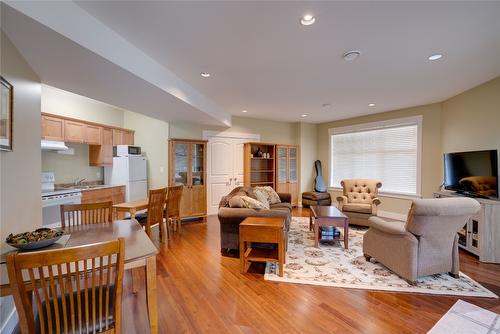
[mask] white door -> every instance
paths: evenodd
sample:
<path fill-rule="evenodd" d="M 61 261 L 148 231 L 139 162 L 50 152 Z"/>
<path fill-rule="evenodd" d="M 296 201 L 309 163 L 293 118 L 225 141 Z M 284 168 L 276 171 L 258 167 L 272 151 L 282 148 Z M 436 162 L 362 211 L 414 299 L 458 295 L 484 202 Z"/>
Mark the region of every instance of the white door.
<path fill-rule="evenodd" d="M 207 208 L 208 214 L 217 214 L 218 206 L 221 198 L 229 193 L 235 187 L 243 185 L 243 143 L 253 141 L 259 141 L 260 135 L 236 134 L 212 134 L 205 131 L 204 138 L 208 139 L 207 148 Z"/>

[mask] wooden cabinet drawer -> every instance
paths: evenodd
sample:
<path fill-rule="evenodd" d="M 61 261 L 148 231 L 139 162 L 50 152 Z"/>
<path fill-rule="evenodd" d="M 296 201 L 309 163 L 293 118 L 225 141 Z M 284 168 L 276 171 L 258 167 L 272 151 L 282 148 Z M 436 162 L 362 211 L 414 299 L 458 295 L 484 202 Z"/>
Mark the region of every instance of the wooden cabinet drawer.
<path fill-rule="evenodd" d="M 112 201 L 112 188 L 103 188 L 105 189 L 101 189 L 87 190 L 82 192 L 82 197 L 81 201 L 83 204 L 90 203 L 97 203 L 101 202 Z"/>
<path fill-rule="evenodd" d="M 86 135 L 86 125 L 85 123 L 73 121 L 65 120 L 64 123 L 64 137 L 66 142 L 81 143 L 85 143 Z"/>
<path fill-rule="evenodd" d="M 46 140 L 60 141 L 64 141 L 64 120 L 59 118 L 47 116 L 41 116 L 42 128 L 42 138 Z"/>

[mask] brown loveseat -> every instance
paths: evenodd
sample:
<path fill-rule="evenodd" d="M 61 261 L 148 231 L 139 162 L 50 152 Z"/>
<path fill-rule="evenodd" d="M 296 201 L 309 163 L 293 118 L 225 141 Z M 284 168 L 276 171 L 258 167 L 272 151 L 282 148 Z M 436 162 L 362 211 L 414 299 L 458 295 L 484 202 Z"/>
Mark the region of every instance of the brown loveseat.
<path fill-rule="evenodd" d="M 221 242 L 221 251 L 235 250 L 239 251 L 239 225 L 246 217 L 280 217 L 285 218 L 286 232 L 288 232 L 291 219 L 292 206 L 291 205 L 291 195 L 287 193 L 278 193 L 278 194 L 282 203 L 272 204 L 270 210 L 264 209 L 234 208 L 229 207 L 229 201 L 233 196 L 242 195 L 255 198 L 252 187 L 237 187 L 231 191 L 231 193 L 221 199 L 219 206 L 218 217 L 220 222 Z"/>

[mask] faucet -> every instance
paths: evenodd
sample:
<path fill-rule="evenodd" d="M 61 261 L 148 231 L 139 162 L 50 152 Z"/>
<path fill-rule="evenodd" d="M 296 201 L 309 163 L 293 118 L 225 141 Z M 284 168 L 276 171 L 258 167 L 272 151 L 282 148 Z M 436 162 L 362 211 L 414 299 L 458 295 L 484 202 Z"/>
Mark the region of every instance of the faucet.
<path fill-rule="evenodd" d="M 83 181 L 88 180 L 85 178 L 79 179 L 81 178 L 77 177 L 74 182 L 75 187 L 76 186 L 81 185 Z"/>

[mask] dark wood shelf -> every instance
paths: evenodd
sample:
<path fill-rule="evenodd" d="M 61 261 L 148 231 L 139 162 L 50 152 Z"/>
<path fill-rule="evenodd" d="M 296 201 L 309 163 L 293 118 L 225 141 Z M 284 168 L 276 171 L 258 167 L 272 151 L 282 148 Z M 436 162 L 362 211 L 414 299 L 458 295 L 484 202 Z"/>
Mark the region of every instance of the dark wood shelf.
<path fill-rule="evenodd" d="M 269 158 L 256 157 L 252 157 L 251 159 L 258 160 L 274 160 L 274 159 L 273 157 Z"/>
<path fill-rule="evenodd" d="M 260 262 L 264 262 L 270 260 L 276 260 L 279 258 L 278 255 L 278 249 L 251 248 L 248 248 L 244 255 L 248 261 Z"/>
<path fill-rule="evenodd" d="M 257 169 L 254 169 L 250 171 L 253 172 L 274 172 L 274 170 L 263 169 L 261 170 Z"/>

